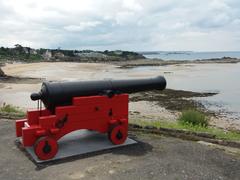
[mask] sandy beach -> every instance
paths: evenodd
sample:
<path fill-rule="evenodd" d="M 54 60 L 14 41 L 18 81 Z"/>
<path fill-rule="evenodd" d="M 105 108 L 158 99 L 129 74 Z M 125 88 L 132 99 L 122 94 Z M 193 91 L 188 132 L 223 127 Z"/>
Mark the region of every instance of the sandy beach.
<path fill-rule="evenodd" d="M 199 70 L 208 68 L 212 65 L 192 64 L 170 65 L 157 67 L 155 70 L 151 70 L 138 68 L 120 68 L 121 66 L 114 64 L 88 63 L 78 63 L 56 62 L 52 63 L 48 62 L 42 62 L 40 63 L 35 63 L 23 64 L 19 63 L 7 64 L 2 69 L 8 76 L 17 77 L 23 80 L 20 80 L 14 82 L 8 81 L 0 81 L 0 104 L 6 103 L 21 107 L 22 109 L 33 108 L 37 107 L 36 102 L 31 101 L 29 96 L 33 92 L 38 92 L 41 86 L 41 82 L 45 80 L 50 81 L 64 81 L 104 79 L 110 79 L 143 78 L 154 77 L 160 75 L 164 75 L 168 82 L 168 87 L 172 88 L 172 82 L 176 81 L 176 78 L 181 78 L 187 74 L 191 74 L 194 70 L 193 66 L 198 68 Z M 131 101 L 129 109 L 130 111 L 130 119 L 137 120 L 137 119 L 146 120 L 154 120 L 175 121 L 180 113 L 178 109 L 170 108 L 165 104 L 159 104 L 156 100 L 141 99 L 142 94 L 139 94 L 140 99 L 137 101 Z M 229 129 L 240 129 L 240 122 L 237 120 L 233 120 L 226 117 L 216 116 L 212 116 L 211 120 L 211 124 L 218 127 Z M 185 96 L 182 99 L 192 99 L 191 97 L 199 96 L 200 95 Z M 35 81 L 27 78 L 36 78 Z M 179 100 L 179 104 L 184 102 Z M 218 64 L 213 64 L 212 66 L 216 66 Z M 169 96 L 172 96 L 170 92 Z M 181 99 L 181 98 L 181 96 L 177 98 Z"/>

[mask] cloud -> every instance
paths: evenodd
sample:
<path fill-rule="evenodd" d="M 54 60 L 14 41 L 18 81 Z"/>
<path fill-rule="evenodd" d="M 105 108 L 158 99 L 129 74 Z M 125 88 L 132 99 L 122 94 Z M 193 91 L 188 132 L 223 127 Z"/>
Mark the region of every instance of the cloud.
<path fill-rule="evenodd" d="M 100 24 L 102 23 L 99 21 L 90 21 L 88 22 L 80 22 L 79 25 L 69 25 L 64 27 L 65 30 L 72 32 L 77 32 L 82 31 L 95 27 Z"/>
<path fill-rule="evenodd" d="M 240 2 L 237 0 L 204 0 L 200 1 L 190 0 L 163 0 L 159 1 L 153 0 L 63 0 L 43 0 L 39 1 L 29 0 L 7 0 L 9 1 L 0 0 L 0 46 L 12 46 L 17 43 L 27 46 L 53 48 L 59 47 L 70 49 L 95 49 L 99 50 L 112 49 L 135 50 L 230 50 L 239 50 L 240 44 L 240 35 L 239 31 L 240 25 Z"/>
<path fill-rule="evenodd" d="M 129 9 L 131 11 L 141 11 L 143 8 L 139 2 L 135 0 L 123 0 L 123 8 Z"/>

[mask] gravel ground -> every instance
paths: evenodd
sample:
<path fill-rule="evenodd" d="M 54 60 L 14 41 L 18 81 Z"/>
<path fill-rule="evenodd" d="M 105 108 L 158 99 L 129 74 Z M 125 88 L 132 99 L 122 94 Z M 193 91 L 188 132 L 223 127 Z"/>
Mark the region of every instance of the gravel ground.
<path fill-rule="evenodd" d="M 133 134 L 129 135 L 140 141 L 137 145 L 117 149 L 83 158 L 76 158 L 42 166 L 38 166 L 28 159 L 24 152 L 19 150 L 14 143 L 15 139 L 14 121 L 0 119 L 0 180 L 7 180 L 21 179 L 23 180 L 34 179 L 38 180 L 42 179 L 46 180 L 51 179 L 65 180 L 70 179 L 102 179 L 106 180 L 111 179 L 162 179 L 166 180 L 171 179 L 192 179 L 196 180 L 201 179 L 224 179 L 239 180 L 240 176 L 240 156 L 228 154 L 219 149 L 194 142 L 168 137 L 145 134 Z"/>

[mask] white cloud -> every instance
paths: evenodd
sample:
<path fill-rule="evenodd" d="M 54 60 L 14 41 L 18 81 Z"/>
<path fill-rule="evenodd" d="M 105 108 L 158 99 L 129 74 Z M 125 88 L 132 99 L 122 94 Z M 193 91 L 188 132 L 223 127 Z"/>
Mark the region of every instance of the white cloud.
<path fill-rule="evenodd" d="M 73 25 L 65 26 L 64 29 L 68 31 L 75 32 L 83 31 L 97 26 L 98 25 L 102 24 L 101 23 L 100 21 L 91 21 L 87 22 L 80 22 L 79 25 Z"/>
<path fill-rule="evenodd" d="M 46 47 L 55 48 L 59 46 L 63 48 L 85 49 L 85 48 L 102 50 L 107 49 L 146 50 L 239 50 L 240 46 L 240 35 L 239 31 L 240 27 L 240 4 L 238 0 L 203 0 L 199 1 L 193 0 L 163 0 L 159 1 L 153 0 L 63 0 L 43 0 L 39 1 L 29 0 L 0 0 L 0 46 L 12 46 L 17 43 L 38 48 L 39 47 Z"/>
<path fill-rule="evenodd" d="M 123 7 L 133 11 L 139 11 L 143 9 L 143 8 L 139 2 L 135 0 L 123 0 Z"/>

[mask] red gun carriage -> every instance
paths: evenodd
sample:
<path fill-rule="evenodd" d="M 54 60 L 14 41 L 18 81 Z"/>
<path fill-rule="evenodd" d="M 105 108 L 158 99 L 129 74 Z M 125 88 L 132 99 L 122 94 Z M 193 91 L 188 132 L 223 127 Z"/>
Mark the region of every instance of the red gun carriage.
<path fill-rule="evenodd" d="M 116 145 L 124 143 L 128 134 L 128 94 L 126 94 L 140 91 L 156 89 L 163 90 L 166 86 L 166 80 L 161 76 L 152 79 L 130 80 L 114 80 L 94 81 L 70 82 L 56 83 L 44 82 L 39 93 L 33 93 L 30 99 L 35 100 L 42 101 L 46 108 L 44 109 L 39 108 L 34 110 L 27 110 L 27 119 L 16 120 L 16 136 L 22 138 L 22 143 L 24 147 L 29 147 L 33 146 L 35 153 L 39 159 L 44 160 L 52 159 L 58 153 L 58 145 L 57 141 L 62 137 L 74 131 L 84 129 L 96 131 L 100 133 L 108 133 L 108 137 L 111 142 Z"/>

